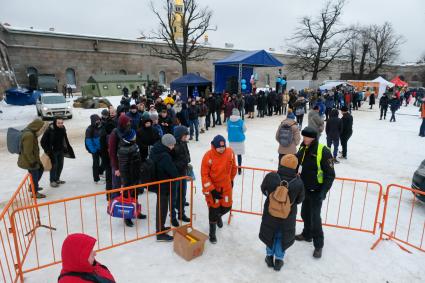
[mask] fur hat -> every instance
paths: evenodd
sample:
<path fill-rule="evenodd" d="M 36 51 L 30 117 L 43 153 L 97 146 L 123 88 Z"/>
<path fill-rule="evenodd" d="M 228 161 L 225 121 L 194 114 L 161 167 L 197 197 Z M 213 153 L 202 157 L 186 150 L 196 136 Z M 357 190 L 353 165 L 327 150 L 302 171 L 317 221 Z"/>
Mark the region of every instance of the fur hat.
<path fill-rule="evenodd" d="M 296 156 L 292 154 L 286 154 L 281 158 L 280 163 L 281 166 L 284 167 L 292 169 L 296 169 L 298 165 L 298 160 Z"/>
<path fill-rule="evenodd" d="M 221 135 L 216 135 L 218 136 L 215 136 L 211 143 L 214 147 L 215 148 L 226 147 L 226 142 L 225 138 Z"/>
<path fill-rule="evenodd" d="M 167 134 L 163 135 L 161 139 L 161 143 L 165 146 L 172 146 L 176 144 L 176 140 L 174 136 L 170 134 Z"/>
<path fill-rule="evenodd" d="M 301 135 L 305 137 L 308 137 L 316 139 L 318 134 L 316 130 L 311 127 L 307 127 L 309 126 L 306 127 L 302 130 Z"/>

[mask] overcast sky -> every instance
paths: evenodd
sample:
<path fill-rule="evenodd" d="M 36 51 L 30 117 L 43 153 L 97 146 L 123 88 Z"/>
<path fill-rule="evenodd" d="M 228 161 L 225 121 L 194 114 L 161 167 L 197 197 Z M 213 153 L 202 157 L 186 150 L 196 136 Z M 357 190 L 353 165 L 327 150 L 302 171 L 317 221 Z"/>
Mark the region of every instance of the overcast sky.
<path fill-rule="evenodd" d="M 53 27 L 59 32 L 136 39 L 142 30 L 147 32 L 156 27 L 157 23 L 149 8 L 149 0 L 39 0 L 35 1 L 21 0 L 0 0 L 0 22 L 7 23 L 17 27 L 34 27 L 34 29 L 46 29 Z M 208 6 L 214 13 L 212 23 L 218 27 L 217 31 L 209 33 L 209 40 L 213 46 L 224 47 L 224 42 L 233 43 L 235 48 L 242 49 L 267 49 L 271 47 L 277 50 L 285 46 L 285 39 L 290 37 L 300 18 L 305 15 L 316 15 L 323 5 L 324 0 L 299 0 L 293 1 L 285 0 L 198 0 L 201 6 Z M 391 21 L 396 32 L 404 36 L 406 43 L 402 45 L 398 62 L 415 62 L 425 51 L 425 0 L 350 0 L 344 9 L 342 24 L 381 24 L 385 21 Z M 153 1 L 160 6 L 162 0 Z"/>

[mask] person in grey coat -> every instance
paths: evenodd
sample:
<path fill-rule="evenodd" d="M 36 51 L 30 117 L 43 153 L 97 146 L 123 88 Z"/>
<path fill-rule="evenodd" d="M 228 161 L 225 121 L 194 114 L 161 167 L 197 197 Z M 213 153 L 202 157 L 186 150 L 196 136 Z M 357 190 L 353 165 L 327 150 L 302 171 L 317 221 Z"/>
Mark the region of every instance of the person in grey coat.
<path fill-rule="evenodd" d="M 320 117 L 319 110 L 320 112 L 320 107 L 317 105 L 313 107 L 313 109 L 308 114 L 308 127 L 310 127 L 314 129 L 318 134 L 317 136 L 317 140 L 319 140 L 322 132 L 324 131 L 324 120 Z"/>

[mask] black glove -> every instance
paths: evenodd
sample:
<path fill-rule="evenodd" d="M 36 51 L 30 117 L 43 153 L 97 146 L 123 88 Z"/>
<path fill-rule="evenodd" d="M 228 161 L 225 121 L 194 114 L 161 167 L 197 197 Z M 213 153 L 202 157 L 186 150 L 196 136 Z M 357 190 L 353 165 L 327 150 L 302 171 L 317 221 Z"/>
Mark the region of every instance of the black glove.
<path fill-rule="evenodd" d="M 210 192 L 214 200 L 221 199 L 223 198 L 221 193 L 216 190 L 213 190 Z"/>

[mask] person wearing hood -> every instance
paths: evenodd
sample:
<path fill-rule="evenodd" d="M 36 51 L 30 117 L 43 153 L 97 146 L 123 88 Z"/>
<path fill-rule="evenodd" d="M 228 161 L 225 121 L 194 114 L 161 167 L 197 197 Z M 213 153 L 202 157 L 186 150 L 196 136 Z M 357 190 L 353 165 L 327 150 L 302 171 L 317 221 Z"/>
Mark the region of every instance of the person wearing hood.
<path fill-rule="evenodd" d="M 337 159 L 338 150 L 340 138 L 341 135 L 343 130 L 343 125 L 342 120 L 338 117 L 340 112 L 336 109 L 332 109 L 329 115 L 329 119 L 326 125 L 327 145 L 330 150 L 333 143 L 334 149 L 333 151 L 334 163 L 338 164 L 339 162 Z"/>
<path fill-rule="evenodd" d="M 297 150 L 297 147 L 301 140 L 300 130 L 295 120 L 295 116 L 290 108 L 288 110 L 286 119 L 282 121 L 278 128 L 276 132 L 275 139 L 279 144 L 278 153 L 279 155 L 278 160 L 280 161 L 283 156 L 287 154 L 296 154 Z"/>
<path fill-rule="evenodd" d="M 62 269 L 57 283 L 80 283 L 91 282 L 114 283 L 115 279 L 107 267 L 97 262 L 95 258 L 96 254 L 94 250 L 96 239 L 88 235 L 80 233 L 75 233 L 67 236 L 62 245 L 61 255 L 62 259 Z"/>
<path fill-rule="evenodd" d="M 178 171 L 178 176 L 181 177 L 190 175 L 188 173 L 191 160 L 190 154 L 188 146 L 189 131 L 187 127 L 183 126 L 177 126 L 174 130 L 174 136 L 176 140 L 176 143 L 172 152 L 173 161 Z M 185 215 L 186 194 L 187 188 L 187 180 L 182 180 L 177 182 L 176 182 L 173 193 L 172 197 L 172 201 L 171 222 L 173 226 L 177 227 L 179 226 L 178 219 L 184 222 L 190 222 L 190 218 Z"/>
<path fill-rule="evenodd" d="M 312 110 L 309 111 L 308 116 L 308 127 L 312 128 L 318 133 L 317 140 L 320 140 L 321 133 L 323 132 L 324 128 L 324 121 L 321 117 L 319 113 L 320 113 L 320 109 L 319 105 L 315 105 Z"/>
<path fill-rule="evenodd" d="M 39 155 L 40 157 L 38 138 L 44 131 L 47 125 L 40 119 L 36 119 L 26 126 L 26 127 L 22 132 L 20 148 L 20 151 L 17 163 L 18 167 L 28 170 L 28 173 L 31 174 L 34 185 L 35 197 L 39 199 L 47 197 L 39 192 L 39 191 L 43 189 L 39 187 L 39 181 L 43 174 L 44 169 L 41 161 Z"/>
<path fill-rule="evenodd" d="M 277 173 L 271 172 L 266 175 L 261 185 L 261 191 L 266 196 L 260 229 L 259 238 L 266 246 L 266 256 L 265 261 L 268 267 L 272 267 L 278 272 L 284 264 L 283 259 L 286 251 L 295 241 L 297 207 L 304 199 L 304 184 L 297 174 L 298 158 L 292 154 L 286 154 L 280 161 L 280 165 Z M 284 219 L 272 216 L 269 212 L 270 196 L 283 181 L 283 185 L 287 185 L 289 198 L 291 205 L 291 209 L 288 217 Z"/>
<path fill-rule="evenodd" d="M 117 151 L 118 167 L 120 174 L 121 184 L 123 187 L 127 187 L 139 184 L 141 176 L 140 175 L 141 161 L 139 149 L 136 143 L 136 131 L 131 128 L 126 132 L 116 131 L 116 134 L 119 139 L 118 144 Z M 123 195 L 128 198 L 131 197 L 137 204 L 137 197 L 134 190 L 132 189 L 124 192 Z M 133 227 L 133 223 L 131 219 L 124 219 L 125 224 L 129 227 Z M 147 217 L 138 210 L 137 217 L 139 219 L 144 219 Z"/>
<path fill-rule="evenodd" d="M 136 141 L 140 151 L 141 162 L 145 162 L 148 157 L 149 152 L 149 148 L 155 144 L 161 138 L 158 129 L 153 127 L 153 122 L 148 112 L 145 112 L 142 116 L 140 127 L 137 131 L 137 136 Z"/>
<path fill-rule="evenodd" d="M 134 105 L 131 105 L 130 110 L 125 114 L 130 118 L 131 122 L 131 128 L 135 130 L 137 130 L 138 127 L 141 119 L 142 114 L 138 111 L 138 108 L 136 104 L 132 104 Z"/>
<path fill-rule="evenodd" d="M 331 189 L 335 176 L 333 156 L 327 147 L 319 143 L 318 138 L 318 134 L 316 130 L 310 127 L 307 127 L 302 130 L 303 141 L 297 153 L 298 163 L 298 172 L 304 184 L 305 190 L 305 198 L 302 204 L 301 212 L 301 216 L 304 222 L 304 227 L 303 232 L 294 238 L 298 241 L 305 241 L 309 242 L 313 241 L 314 245 L 313 258 L 321 258 L 324 244 L 324 239 L 321 216 L 321 209 L 323 201 L 326 197 L 327 192 Z"/>
<path fill-rule="evenodd" d="M 52 169 L 50 171 L 50 187 L 57 187 L 60 185 L 65 183 L 65 181 L 59 179 L 62 172 L 64 163 L 64 157 L 75 159 L 74 151 L 69 142 L 64 124 L 64 120 L 61 118 L 55 118 L 53 122 L 49 126 L 43 135 L 40 143 L 46 154 L 48 154 L 51 160 L 52 165 Z"/>
<path fill-rule="evenodd" d="M 115 189 L 121 187 L 121 180 L 120 175 L 119 164 L 117 155 L 119 142 L 121 137 L 127 134 L 131 131 L 131 119 L 123 113 L 118 117 L 118 127 L 113 130 L 109 136 L 108 145 L 109 153 L 109 157 L 111 165 L 112 171 L 112 187 Z"/>
<path fill-rule="evenodd" d="M 162 109 L 161 113 L 160 111 L 160 116 L 158 122 L 158 123 L 161 127 L 164 134 L 171 134 L 173 131 L 174 126 L 171 118 L 168 114 L 168 113 L 167 109 Z"/>
<path fill-rule="evenodd" d="M 172 134 L 165 134 L 161 139 L 161 140 L 154 144 L 150 151 L 150 159 L 154 162 L 156 170 L 156 181 L 159 181 L 177 178 L 179 175 L 177 168 L 173 162 L 171 153 L 176 143 L 176 140 Z M 162 233 L 157 235 L 157 241 L 161 242 L 166 241 L 172 241 L 173 237 L 165 233 L 171 227 L 165 227 L 166 218 L 168 213 L 170 187 L 170 183 L 166 182 L 159 185 L 155 188 L 151 188 L 151 190 L 157 193 L 156 215 L 156 233 Z"/>
<path fill-rule="evenodd" d="M 379 101 L 380 115 L 380 120 L 382 120 L 382 118 L 386 119 L 387 109 L 388 111 L 389 99 L 387 93 L 385 92 L 382 96 Z"/>
<path fill-rule="evenodd" d="M 247 129 L 244 120 L 241 119 L 239 109 L 234 108 L 227 124 L 227 129 L 229 145 L 233 151 L 236 156 L 237 154 L 238 167 L 242 166 L 242 157 L 245 153 L 245 140 L 246 138 L 245 133 Z M 238 168 L 238 174 L 241 175 L 241 168 Z"/>
<path fill-rule="evenodd" d="M 150 118 L 152 121 L 152 127 L 156 129 L 161 137 L 165 134 L 164 133 L 162 129 L 161 125 L 159 125 L 159 116 L 158 112 L 154 109 L 152 111 L 152 108 L 149 112 L 150 116 Z"/>
<path fill-rule="evenodd" d="M 112 182 L 112 171 L 110 157 L 109 159 L 108 140 L 109 136 L 116 127 L 117 123 L 116 122 L 116 112 L 114 108 L 110 107 L 109 111 L 106 109 L 102 110 L 102 118 L 99 142 L 100 146 L 100 153 L 101 163 L 103 167 L 105 174 L 105 189 L 110 191 L 113 187 Z M 107 200 L 111 196 L 107 193 Z"/>
<path fill-rule="evenodd" d="M 237 168 L 235 160 L 235 156 L 232 149 L 226 146 L 226 141 L 224 137 L 220 135 L 214 137 L 211 143 L 211 149 L 207 151 L 203 157 L 201 167 L 202 191 L 205 196 L 209 211 L 209 222 L 210 226 L 209 237 L 210 242 L 214 244 L 217 243 L 216 231 L 216 227 L 223 228 L 222 216 L 231 210 L 232 204 L 233 181 L 237 173 Z"/>
<path fill-rule="evenodd" d="M 90 116 L 91 123 L 86 130 L 85 135 L 85 145 L 86 149 L 92 156 L 92 172 L 94 183 L 98 184 L 100 180 L 99 176 L 103 174 L 103 167 L 100 162 L 101 161 L 100 154 L 100 136 L 102 124 L 101 123 L 101 119 L 96 113 Z"/>
<path fill-rule="evenodd" d="M 398 96 L 393 95 L 392 99 L 389 101 L 391 113 L 392 114 L 390 120 L 390 122 L 396 122 L 395 115 L 396 111 L 400 108 L 400 100 L 396 97 Z"/>
<path fill-rule="evenodd" d="M 177 112 L 177 117 L 181 125 L 186 127 L 189 128 L 189 115 L 188 108 L 186 103 L 184 103 L 183 102 L 181 111 L 178 114 Z"/>

